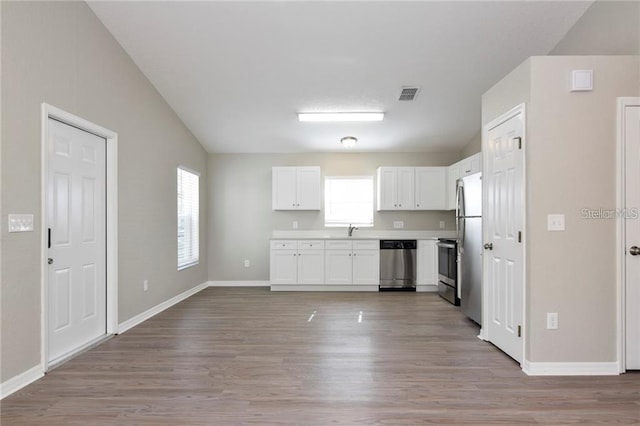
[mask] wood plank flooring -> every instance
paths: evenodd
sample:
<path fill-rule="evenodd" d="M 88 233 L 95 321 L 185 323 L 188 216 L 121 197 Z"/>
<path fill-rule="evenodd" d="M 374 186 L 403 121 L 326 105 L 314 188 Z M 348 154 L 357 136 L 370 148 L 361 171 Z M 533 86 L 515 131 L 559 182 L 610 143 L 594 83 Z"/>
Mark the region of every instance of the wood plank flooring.
<path fill-rule="evenodd" d="M 479 328 L 433 293 L 271 293 L 267 288 L 209 288 L 138 326 L 69 361 L 40 380 L 1 402 L 1 425 L 121 425 L 132 424 L 177 425 L 332 425 L 505 424 L 640 424 L 640 373 L 606 377 L 527 377 L 516 363 L 491 345 L 476 338 Z"/>

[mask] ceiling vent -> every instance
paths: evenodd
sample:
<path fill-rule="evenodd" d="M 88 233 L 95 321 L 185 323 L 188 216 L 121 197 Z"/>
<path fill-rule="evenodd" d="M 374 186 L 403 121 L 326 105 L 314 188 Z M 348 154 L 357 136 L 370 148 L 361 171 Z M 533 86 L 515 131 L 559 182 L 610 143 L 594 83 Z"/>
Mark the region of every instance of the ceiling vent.
<path fill-rule="evenodd" d="M 400 101 L 413 101 L 417 95 L 418 92 L 420 88 L 418 87 L 410 87 L 406 86 L 408 87 L 403 87 L 402 86 L 400 95 L 398 99 Z"/>

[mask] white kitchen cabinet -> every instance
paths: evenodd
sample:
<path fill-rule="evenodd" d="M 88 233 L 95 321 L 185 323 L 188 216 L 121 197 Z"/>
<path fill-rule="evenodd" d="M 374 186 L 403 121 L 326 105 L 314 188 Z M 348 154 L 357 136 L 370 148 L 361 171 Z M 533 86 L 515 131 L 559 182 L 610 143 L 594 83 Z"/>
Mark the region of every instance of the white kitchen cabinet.
<path fill-rule="evenodd" d="M 353 241 L 353 264 L 352 281 L 354 285 L 379 285 L 380 254 L 379 249 L 379 241 Z"/>
<path fill-rule="evenodd" d="M 379 285 L 379 240 L 332 240 L 326 242 L 325 257 L 325 274 L 326 284 L 341 285 L 346 285 L 350 284 L 359 285 Z"/>
<path fill-rule="evenodd" d="M 379 167 L 377 175 L 377 186 L 378 190 L 377 205 L 377 210 L 414 210 L 415 189 L 414 182 L 415 171 L 413 167 Z"/>
<path fill-rule="evenodd" d="M 321 176 L 320 167 L 272 167 L 272 210 L 320 210 L 321 182 Z"/>
<path fill-rule="evenodd" d="M 270 284 L 275 285 L 314 284 L 322 284 L 324 281 L 324 241 L 314 240 L 271 240 L 270 267 Z"/>
<path fill-rule="evenodd" d="M 455 163 L 447 168 L 447 182 L 446 184 L 447 210 L 456 210 L 456 181 L 460 178 L 469 175 L 477 173 L 482 171 L 482 157 L 480 152 Z"/>
<path fill-rule="evenodd" d="M 447 210 L 447 194 L 446 190 L 447 180 L 447 167 L 415 167 L 415 210 Z"/>
<path fill-rule="evenodd" d="M 423 286 L 431 286 L 432 288 L 425 287 L 424 290 L 436 290 L 438 280 L 437 276 L 438 272 L 438 259 L 437 240 L 432 239 L 430 240 L 417 240 L 417 283 L 418 287 Z"/>

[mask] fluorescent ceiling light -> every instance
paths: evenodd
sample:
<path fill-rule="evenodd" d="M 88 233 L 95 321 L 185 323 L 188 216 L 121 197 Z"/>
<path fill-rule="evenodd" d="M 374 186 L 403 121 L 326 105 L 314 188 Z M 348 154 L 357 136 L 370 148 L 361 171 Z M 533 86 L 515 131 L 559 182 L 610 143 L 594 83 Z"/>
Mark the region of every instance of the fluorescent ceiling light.
<path fill-rule="evenodd" d="M 366 113 L 299 113 L 298 116 L 300 122 L 342 122 L 365 121 L 382 121 L 384 117 L 384 113 L 376 112 L 370 112 Z"/>

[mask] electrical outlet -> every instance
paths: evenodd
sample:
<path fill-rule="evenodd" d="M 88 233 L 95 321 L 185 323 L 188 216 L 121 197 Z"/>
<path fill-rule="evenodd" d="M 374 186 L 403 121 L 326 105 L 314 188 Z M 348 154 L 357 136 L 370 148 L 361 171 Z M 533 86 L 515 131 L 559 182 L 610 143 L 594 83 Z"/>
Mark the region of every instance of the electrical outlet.
<path fill-rule="evenodd" d="M 144 280 L 143 283 L 143 289 L 146 293 L 147 292 L 149 288 L 149 284 L 148 280 Z"/>
<path fill-rule="evenodd" d="M 553 330 L 558 329 L 558 313 L 547 313 L 547 329 Z"/>
<path fill-rule="evenodd" d="M 250 261 L 248 260 L 244 260 L 244 266 L 245 268 L 249 268 L 250 266 Z"/>
<path fill-rule="evenodd" d="M 405 228 L 404 227 L 404 222 L 402 221 L 394 221 L 393 223 L 393 227 L 397 229 Z"/>
<path fill-rule="evenodd" d="M 445 227 L 445 221 L 440 221 L 439 223 L 439 227 L 440 229 L 444 229 Z"/>
<path fill-rule="evenodd" d="M 298 221 L 293 221 L 292 226 L 293 229 L 298 229 Z"/>

